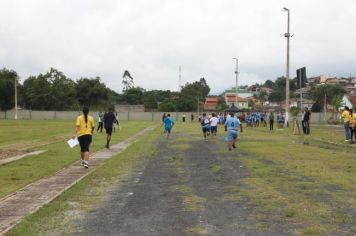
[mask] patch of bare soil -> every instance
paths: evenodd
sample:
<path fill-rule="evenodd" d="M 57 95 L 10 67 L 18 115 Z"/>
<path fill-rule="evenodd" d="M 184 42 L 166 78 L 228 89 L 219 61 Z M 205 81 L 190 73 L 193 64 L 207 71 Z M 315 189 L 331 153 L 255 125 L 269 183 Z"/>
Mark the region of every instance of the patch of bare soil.
<path fill-rule="evenodd" d="M 0 149 L 0 160 L 16 156 L 25 154 L 31 151 L 27 150 L 23 150 L 7 149 Z"/>

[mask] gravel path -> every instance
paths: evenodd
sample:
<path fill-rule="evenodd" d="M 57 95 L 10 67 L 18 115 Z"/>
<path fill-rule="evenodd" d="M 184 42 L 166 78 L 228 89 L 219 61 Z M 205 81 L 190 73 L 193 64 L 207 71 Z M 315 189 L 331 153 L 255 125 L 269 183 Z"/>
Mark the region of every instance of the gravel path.
<path fill-rule="evenodd" d="M 216 142 L 223 142 L 222 137 L 215 137 L 211 140 L 205 141 L 195 136 L 180 133 L 172 135 L 168 141 L 163 136 L 158 144 L 157 156 L 149 160 L 143 169 L 137 171 L 131 181 L 123 186 L 118 187 L 114 186 L 100 207 L 88 213 L 84 221 L 78 223 L 84 230 L 81 235 L 128 235 L 132 236 L 153 235 L 282 235 L 291 235 L 291 232 L 285 231 L 286 227 L 272 227 L 268 229 L 259 229 L 257 226 L 259 222 L 248 216 L 249 209 L 237 201 L 228 199 L 229 194 L 242 186 L 242 180 L 249 175 L 239 161 L 240 154 L 238 150 L 228 153 L 223 153 L 221 147 Z"/>

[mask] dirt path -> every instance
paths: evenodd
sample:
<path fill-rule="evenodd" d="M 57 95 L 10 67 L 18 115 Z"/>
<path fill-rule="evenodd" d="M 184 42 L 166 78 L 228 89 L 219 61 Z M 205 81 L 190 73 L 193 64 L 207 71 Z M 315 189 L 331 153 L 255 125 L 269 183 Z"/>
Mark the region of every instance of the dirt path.
<path fill-rule="evenodd" d="M 209 235 L 293 235 L 293 231 L 286 224 L 264 229 L 257 227 L 264 221 L 249 217 L 249 209 L 234 199 L 229 199 L 233 191 L 242 186 L 242 180 L 249 175 L 239 161 L 241 154 L 237 151 L 229 153 L 222 153 L 221 147 L 215 142 L 223 142 L 222 137 L 216 137 L 215 140 L 204 141 L 200 138 L 183 133 L 174 135 L 167 141 L 164 137 L 159 141 L 157 157 L 149 160 L 145 167 L 137 172 L 134 178 L 125 185 L 120 187 L 114 186 L 100 208 L 94 210 L 87 215 L 84 221 L 78 223 L 84 230 L 81 235 Z"/>

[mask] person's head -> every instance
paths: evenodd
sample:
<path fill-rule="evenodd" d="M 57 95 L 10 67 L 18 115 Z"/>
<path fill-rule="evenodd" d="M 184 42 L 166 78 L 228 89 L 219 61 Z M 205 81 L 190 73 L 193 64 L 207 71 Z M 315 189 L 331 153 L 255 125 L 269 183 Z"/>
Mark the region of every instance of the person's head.
<path fill-rule="evenodd" d="M 170 117 L 170 114 L 167 114 L 168 117 Z"/>
<path fill-rule="evenodd" d="M 86 106 L 84 106 L 82 110 L 83 114 L 86 115 L 89 113 L 89 108 Z"/>
<path fill-rule="evenodd" d="M 203 113 L 203 117 L 207 116 L 206 115 L 206 113 Z"/>
<path fill-rule="evenodd" d="M 349 107 L 347 106 L 345 106 L 344 109 L 348 111 L 349 111 Z"/>
<path fill-rule="evenodd" d="M 307 111 L 308 111 L 308 107 L 305 107 L 304 110 Z"/>
<path fill-rule="evenodd" d="M 229 113 L 232 118 L 234 116 L 234 112 L 230 111 L 232 112 Z"/>
<path fill-rule="evenodd" d="M 215 117 L 217 115 L 214 113 L 212 113 L 212 117 Z"/>

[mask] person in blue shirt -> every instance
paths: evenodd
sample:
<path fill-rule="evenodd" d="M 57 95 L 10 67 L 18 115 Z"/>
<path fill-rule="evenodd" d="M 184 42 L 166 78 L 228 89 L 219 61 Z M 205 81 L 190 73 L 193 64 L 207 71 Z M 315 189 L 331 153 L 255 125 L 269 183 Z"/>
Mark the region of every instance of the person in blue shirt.
<path fill-rule="evenodd" d="M 165 133 L 167 133 L 167 140 L 171 132 L 172 127 L 174 126 L 174 122 L 172 118 L 171 119 L 170 114 L 166 114 L 168 115 L 163 119 L 163 123 L 165 128 Z"/>
<path fill-rule="evenodd" d="M 225 123 L 225 125 L 227 128 L 227 133 L 226 140 L 228 144 L 228 150 L 231 151 L 233 147 L 235 150 L 236 146 L 236 142 L 238 135 L 238 127 L 239 127 L 241 123 L 239 119 L 235 116 L 233 112 L 230 112 L 230 118 L 227 119 Z"/>

